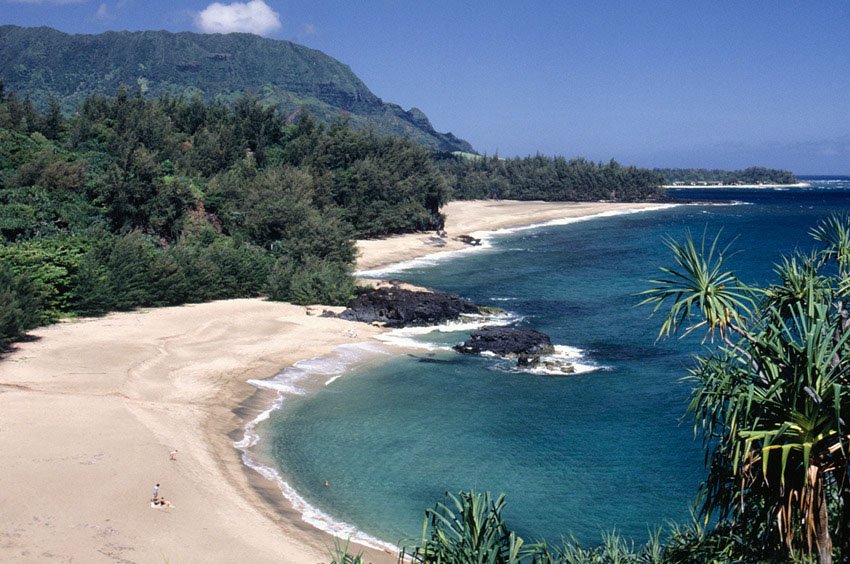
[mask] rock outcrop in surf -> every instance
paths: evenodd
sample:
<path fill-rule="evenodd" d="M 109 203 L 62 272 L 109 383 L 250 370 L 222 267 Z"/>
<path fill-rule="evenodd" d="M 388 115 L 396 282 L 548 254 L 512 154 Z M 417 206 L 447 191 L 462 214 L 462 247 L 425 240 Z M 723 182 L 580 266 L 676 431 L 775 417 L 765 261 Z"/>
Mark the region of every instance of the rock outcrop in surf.
<path fill-rule="evenodd" d="M 346 310 L 339 314 L 341 319 L 370 323 L 378 323 L 387 327 L 398 328 L 402 327 L 436 325 L 455 320 L 464 314 L 479 314 L 485 312 L 481 307 L 468 300 L 451 293 L 423 290 L 419 291 L 397 286 L 391 286 L 365 290 L 349 303 Z"/>
<path fill-rule="evenodd" d="M 528 328 L 486 326 L 471 333 L 470 338 L 465 342 L 454 347 L 459 352 L 469 354 L 479 354 L 483 352 L 490 352 L 500 356 L 515 357 L 527 361 L 539 360 L 540 356 L 553 353 L 555 349 L 547 335 L 534 329 Z"/>
<path fill-rule="evenodd" d="M 576 372 L 574 365 L 570 362 L 557 358 L 545 357 L 556 352 L 549 336 L 539 331 L 529 328 L 487 326 L 473 332 L 468 340 L 454 347 L 456 351 L 466 354 L 473 354 L 490 353 L 507 358 L 516 358 L 518 368 L 539 370 L 548 375 L 570 375 Z"/>

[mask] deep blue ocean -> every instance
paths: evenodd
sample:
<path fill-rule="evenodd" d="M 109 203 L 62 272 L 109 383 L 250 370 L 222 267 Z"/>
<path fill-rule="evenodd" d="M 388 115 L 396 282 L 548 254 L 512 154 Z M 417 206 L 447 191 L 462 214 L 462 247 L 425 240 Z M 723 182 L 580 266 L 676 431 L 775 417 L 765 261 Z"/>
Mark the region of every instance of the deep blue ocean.
<path fill-rule="evenodd" d="M 637 304 L 659 265 L 672 265 L 664 238 L 718 233 L 738 251 L 729 262 L 745 282 L 769 282 L 773 277 L 773 266 L 783 253 L 814 246 L 806 232 L 830 213 L 850 211 L 850 181 L 818 182 L 811 188 L 782 190 L 683 190 L 671 192 L 674 198 L 703 203 L 493 236 L 490 248 L 436 264 L 390 273 L 390 277 L 460 294 L 478 303 L 501 307 L 520 319 L 519 323 L 547 333 L 557 345 L 576 348 L 584 374 L 558 378 L 513 371 L 497 359 L 465 356 L 440 348 L 392 356 L 347 373 L 312 395 L 286 398 L 263 432 L 265 444 L 286 480 L 308 502 L 330 517 L 395 545 L 420 535 L 425 508 L 443 499 L 444 493 L 470 489 L 507 494 L 507 523 L 527 540 L 542 539 L 557 542 L 571 534 L 584 544 L 597 544 L 601 532 L 615 530 L 640 542 L 649 530 L 672 521 L 685 522 L 704 472 L 702 446 L 685 414 L 690 387 L 681 380 L 701 346 L 697 339 L 655 341 L 662 318 Z M 418 337 L 435 347 L 461 342 L 468 333 L 442 332 Z"/>

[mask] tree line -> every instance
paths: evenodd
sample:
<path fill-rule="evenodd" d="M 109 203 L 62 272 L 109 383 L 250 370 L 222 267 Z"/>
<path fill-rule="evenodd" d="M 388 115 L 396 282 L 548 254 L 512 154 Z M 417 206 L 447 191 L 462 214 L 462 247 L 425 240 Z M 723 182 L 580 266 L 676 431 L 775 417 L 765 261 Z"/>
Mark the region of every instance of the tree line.
<path fill-rule="evenodd" d="M 461 200 L 484 199 L 538 200 L 551 201 L 643 201 L 662 197 L 663 177 L 656 172 L 632 166 L 624 166 L 613 160 L 607 163 L 598 163 L 582 158 L 567 159 L 563 157 L 551 157 L 539 155 L 506 159 L 495 156 L 461 156 L 445 153 L 439 161 L 439 166 L 449 181 L 452 198 Z"/>
<path fill-rule="evenodd" d="M 750 167 L 744 169 L 731 171 L 715 169 L 693 169 L 689 168 L 673 169 L 656 169 L 654 170 L 664 178 L 664 184 L 668 185 L 676 183 L 691 184 L 696 184 L 700 182 L 710 182 L 722 184 L 793 184 L 799 181 L 791 171 L 758 167 Z"/>
<path fill-rule="evenodd" d="M 89 315 L 144 306 L 159 306 L 226 298 L 262 296 L 299 303 L 345 303 L 353 294 L 354 239 L 439 229 L 445 221 L 439 210 L 451 198 L 501 198 L 559 200 L 632 200 L 657 196 L 661 179 L 654 173 L 632 167 L 544 157 L 511 160 L 439 156 L 405 138 L 381 136 L 351 128 L 344 118 L 324 125 L 303 111 L 287 117 L 248 94 L 229 104 L 182 96 L 143 97 L 141 91 L 120 87 L 114 97 L 92 96 L 84 101 L 74 115 L 64 116 L 56 99 L 43 111 L 0 85 L 0 294 L 0 345 L 23 334 L 27 329 L 69 315 Z"/>

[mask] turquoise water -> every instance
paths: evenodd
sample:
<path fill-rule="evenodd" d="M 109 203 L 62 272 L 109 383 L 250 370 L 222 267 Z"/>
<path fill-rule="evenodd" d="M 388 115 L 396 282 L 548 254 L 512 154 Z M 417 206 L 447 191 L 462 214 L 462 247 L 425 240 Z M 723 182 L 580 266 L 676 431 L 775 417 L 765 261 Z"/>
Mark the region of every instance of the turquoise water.
<path fill-rule="evenodd" d="M 680 381 L 700 345 L 694 340 L 654 341 L 660 323 L 635 296 L 657 272 L 657 265 L 671 263 L 662 241 L 665 236 L 681 238 L 686 231 L 715 233 L 722 227 L 724 240 L 737 239 L 732 263 L 748 282 L 770 281 L 773 264 L 783 252 L 812 246 L 805 233 L 822 217 L 850 206 L 850 183 L 822 183 L 809 190 L 679 191 L 677 197 L 714 200 L 716 205 L 692 205 L 518 232 L 494 238 L 490 249 L 438 264 L 392 273 L 392 277 L 461 294 L 477 302 L 502 307 L 521 318 L 520 323 L 548 333 L 556 344 L 581 349 L 581 363 L 595 369 L 574 377 L 551 377 L 511 371 L 497 359 L 462 356 L 445 349 L 398 356 L 342 377 L 308 397 L 288 398 L 263 433 L 286 480 L 311 504 L 335 520 L 347 522 L 377 538 L 396 544 L 419 534 L 425 509 L 441 499 L 446 491 L 473 489 L 507 493 L 506 519 L 523 538 L 556 541 L 571 533 L 584 543 L 597 543 L 601 532 L 613 529 L 641 541 L 648 528 L 686 519 L 703 471 L 703 452 L 684 413 L 690 389 Z M 439 345 L 462 341 L 466 333 L 440 333 L 423 338 Z M 738 205 L 720 205 L 731 198 Z"/>

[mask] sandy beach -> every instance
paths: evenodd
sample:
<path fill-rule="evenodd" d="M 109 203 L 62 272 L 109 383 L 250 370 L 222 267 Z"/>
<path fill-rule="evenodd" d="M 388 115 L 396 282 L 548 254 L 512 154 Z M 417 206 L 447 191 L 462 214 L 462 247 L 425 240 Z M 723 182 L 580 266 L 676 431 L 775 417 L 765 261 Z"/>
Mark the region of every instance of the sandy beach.
<path fill-rule="evenodd" d="M 59 324 L 34 331 L 35 341 L 20 344 L 0 362 L 0 510 L 0 561 L 59 562 L 325 562 L 324 538 L 294 516 L 275 516 L 232 445 L 242 421 L 241 412 L 252 411 L 244 402 L 256 391 L 245 380 L 268 377 L 298 360 L 327 353 L 337 345 L 354 341 L 349 331 L 355 330 L 361 340 L 380 331 L 366 325 L 305 315 L 306 308 L 252 298 L 128 313 Z M 177 507 L 169 510 L 152 509 L 148 502 L 155 483 L 161 483 L 160 494 Z M 173 462 L 168 455 L 173 448 L 179 450 Z"/>
<path fill-rule="evenodd" d="M 621 212 L 655 208 L 658 204 L 645 203 L 555 202 L 529 201 L 488 200 L 484 201 L 452 201 L 441 210 L 446 216 L 445 230 L 448 236 L 442 239 L 433 233 L 399 235 L 381 239 L 357 241 L 358 253 L 357 270 L 369 270 L 439 252 L 460 250 L 469 246 L 465 243 L 454 238 L 464 235 L 474 235 L 478 232 L 533 225 L 559 219 L 584 217 L 610 212 Z"/>
<path fill-rule="evenodd" d="M 39 562 L 259 562 L 313 563 L 329 561 L 325 548 L 332 539 L 307 524 L 287 506 L 276 486 L 243 465 L 235 443 L 246 420 L 264 408 L 247 379 L 270 377 L 298 360 L 326 354 L 339 345 L 371 339 L 382 329 L 310 314 L 302 307 L 254 298 L 114 314 L 101 318 L 70 321 L 33 331 L 31 340 L 18 344 L 0 362 L 0 561 Z M 357 243 L 361 253 L 357 268 L 366 269 L 466 246 L 452 237 L 479 231 L 536 224 L 556 219 L 649 208 L 652 204 L 556 203 L 487 201 L 450 203 L 446 208 L 448 237 L 441 239 L 432 234 L 417 234 Z M 151 508 L 148 502 L 155 483 L 160 483 L 160 493 L 177 507 L 168 510 Z M 367 551 L 368 562 L 394 562 L 396 556 Z M 176 460 L 168 458 L 171 450 L 178 449 Z"/>

